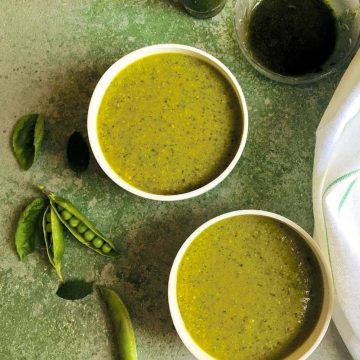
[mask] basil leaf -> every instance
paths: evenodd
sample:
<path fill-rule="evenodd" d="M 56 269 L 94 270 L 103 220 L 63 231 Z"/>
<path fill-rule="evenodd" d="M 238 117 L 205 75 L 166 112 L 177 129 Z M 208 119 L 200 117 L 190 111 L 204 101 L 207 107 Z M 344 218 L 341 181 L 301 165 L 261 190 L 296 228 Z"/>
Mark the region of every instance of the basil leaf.
<path fill-rule="evenodd" d="M 83 298 L 87 296 L 93 292 L 93 282 L 87 282 L 83 280 L 76 279 L 74 280 L 70 280 L 60 284 L 58 289 L 56 293 L 57 296 L 66 300 L 78 300 Z"/>
<path fill-rule="evenodd" d="M 80 132 L 74 132 L 70 137 L 68 142 L 67 149 L 67 156 L 70 169 L 76 172 L 81 172 L 85 171 L 88 167 L 90 158 L 87 144 Z"/>
<path fill-rule="evenodd" d="M 41 239 L 40 230 L 39 223 L 40 225 L 40 220 L 48 202 L 46 199 L 40 198 L 35 198 L 25 209 L 22 213 L 19 219 L 15 235 L 15 243 L 17 252 L 21 261 L 29 254 L 33 252 L 40 244 Z"/>
<path fill-rule="evenodd" d="M 44 134 L 44 120 L 41 114 L 29 114 L 25 115 L 18 120 L 14 128 L 12 136 L 12 140 L 13 150 L 16 158 L 21 169 L 26 170 L 30 168 L 35 160 L 39 154 L 40 149 Z"/>

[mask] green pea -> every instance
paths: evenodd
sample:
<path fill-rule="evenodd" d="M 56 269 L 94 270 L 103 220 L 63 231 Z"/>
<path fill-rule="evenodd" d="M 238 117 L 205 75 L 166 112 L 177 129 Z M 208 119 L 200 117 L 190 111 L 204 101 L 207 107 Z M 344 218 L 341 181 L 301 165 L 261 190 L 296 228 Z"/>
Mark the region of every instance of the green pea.
<path fill-rule="evenodd" d="M 110 252 L 112 249 L 109 245 L 105 243 L 105 244 L 102 245 L 101 250 L 102 252 L 106 254 L 110 253 Z"/>
<path fill-rule="evenodd" d="M 95 237 L 92 241 L 92 245 L 96 248 L 100 248 L 102 247 L 104 243 L 103 240 L 98 237 Z"/>
<path fill-rule="evenodd" d="M 77 226 L 76 230 L 77 230 L 78 233 L 82 234 L 89 228 L 85 225 L 83 224 L 85 223 L 80 222 Z"/>
<path fill-rule="evenodd" d="M 48 223 L 51 222 L 51 216 L 50 212 L 47 212 L 46 216 L 46 220 Z"/>
<path fill-rule="evenodd" d="M 47 223 L 45 227 L 45 229 L 47 233 L 51 233 L 52 231 L 52 227 L 51 223 Z"/>
<path fill-rule="evenodd" d="M 61 212 L 65 209 L 60 205 L 57 205 L 57 209 L 60 213 Z"/>
<path fill-rule="evenodd" d="M 84 236 L 85 240 L 90 241 L 94 239 L 95 235 L 91 230 L 87 230 L 84 234 Z"/>
<path fill-rule="evenodd" d="M 72 216 L 72 214 L 66 210 L 63 210 L 61 213 L 61 217 L 66 221 L 68 221 Z"/>
<path fill-rule="evenodd" d="M 77 227 L 79 225 L 80 221 L 80 220 L 75 217 L 72 217 L 69 222 L 70 226 L 75 227 Z"/>

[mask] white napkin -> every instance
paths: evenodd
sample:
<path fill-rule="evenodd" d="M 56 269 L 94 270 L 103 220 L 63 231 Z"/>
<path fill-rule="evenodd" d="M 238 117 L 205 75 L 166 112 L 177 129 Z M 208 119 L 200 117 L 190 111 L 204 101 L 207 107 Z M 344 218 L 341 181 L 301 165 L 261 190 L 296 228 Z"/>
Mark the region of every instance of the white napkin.
<path fill-rule="evenodd" d="M 313 177 L 313 203 L 315 223 L 314 238 L 319 244 L 331 267 L 335 290 L 335 305 L 333 315 L 333 319 L 343 339 L 354 359 L 360 360 L 360 49 L 346 71 L 327 108 L 317 129 Z"/>

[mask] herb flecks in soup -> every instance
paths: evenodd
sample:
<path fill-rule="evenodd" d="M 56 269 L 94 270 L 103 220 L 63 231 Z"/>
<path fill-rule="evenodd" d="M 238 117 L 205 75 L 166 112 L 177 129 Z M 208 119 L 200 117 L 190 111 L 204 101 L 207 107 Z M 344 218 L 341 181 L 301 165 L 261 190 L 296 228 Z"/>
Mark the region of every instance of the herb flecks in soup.
<path fill-rule="evenodd" d="M 179 266 L 177 278 L 177 299 L 182 318 L 189 333 L 198 345 L 206 352 L 217 359 L 227 360 L 246 359 L 281 359 L 290 353 L 305 340 L 315 325 L 319 317 L 323 296 L 323 288 L 320 269 L 316 259 L 304 241 L 290 228 L 274 220 L 264 217 L 242 215 L 229 218 L 212 225 L 198 236 L 188 248 Z"/>
<path fill-rule="evenodd" d="M 176 53 L 164 53 L 146 57 L 128 66 L 116 76 L 105 93 L 98 113 L 97 128 L 100 146 L 107 161 L 113 170 L 127 182 L 137 188 L 155 194 L 179 194 L 199 188 L 219 176 L 231 162 L 239 146 L 242 131 L 241 111 L 238 99 L 232 87 L 220 72 L 205 62 L 190 56 Z"/>

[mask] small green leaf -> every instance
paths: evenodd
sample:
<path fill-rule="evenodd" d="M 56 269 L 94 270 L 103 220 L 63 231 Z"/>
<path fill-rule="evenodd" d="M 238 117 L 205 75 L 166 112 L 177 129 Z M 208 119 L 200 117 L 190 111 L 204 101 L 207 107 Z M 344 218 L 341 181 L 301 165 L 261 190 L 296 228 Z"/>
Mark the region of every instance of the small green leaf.
<path fill-rule="evenodd" d="M 93 282 L 87 282 L 83 280 L 76 279 L 74 280 L 70 280 L 60 284 L 58 289 L 56 293 L 57 296 L 66 300 L 78 300 L 83 298 L 87 296 L 93 292 Z"/>
<path fill-rule="evenodd" d="M 12 136 L 12 140 L 13 150 L 16 158 L 21 169 L 26 170 L 30 168 L 35 160 L 39 154 L 40 149 L 44 134 L 44 120 L 41 114 L 29 114 L 25 115 L 18 120 L 14 128 Z"/>
<path fill-rule="evenodd" d="M 34 251 L 40 244 L 41 240 L 40 229 L 39 225 L 44 211 L 48 203 L 47 199 L 39 198 L 35 198 L 25 209 L 22 213 L 19 219 L 16 231 L 15 238 L 16 249 L 19 256 L 22 261 L 26 256 Z"/>
<path fill-rule="evenodd" d="M 70 169 L 76 172 L 81 172 L 85 171 L 88 167 L 89 163 L 89 152 L 88 147 L 86 142 L 82 136 L 80 132 L 74 132 L 70 137 L 68 142 L 67 149 L 67 156 Z"/>

